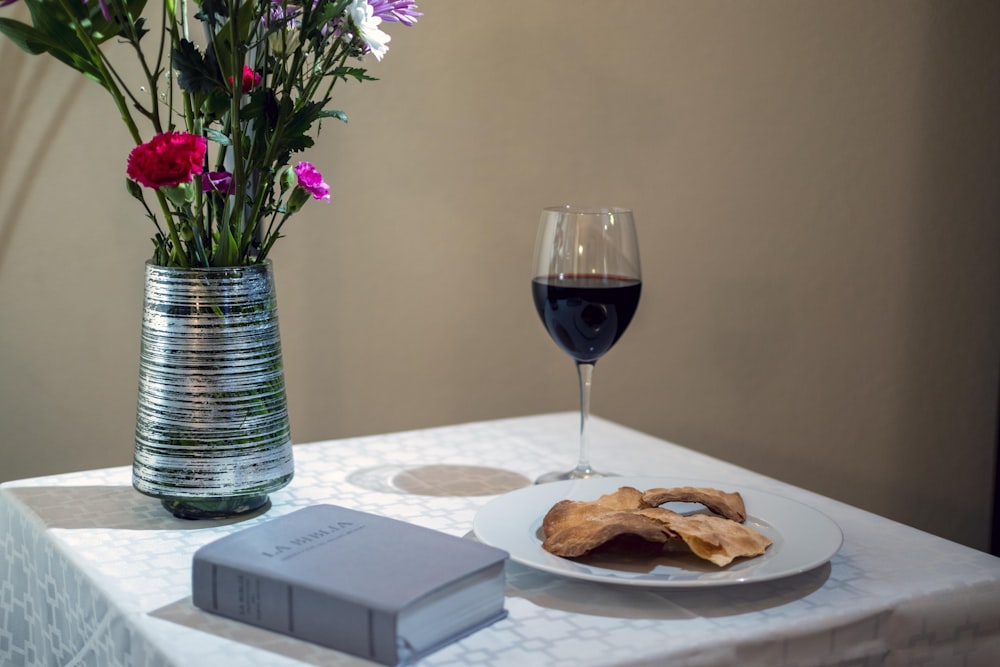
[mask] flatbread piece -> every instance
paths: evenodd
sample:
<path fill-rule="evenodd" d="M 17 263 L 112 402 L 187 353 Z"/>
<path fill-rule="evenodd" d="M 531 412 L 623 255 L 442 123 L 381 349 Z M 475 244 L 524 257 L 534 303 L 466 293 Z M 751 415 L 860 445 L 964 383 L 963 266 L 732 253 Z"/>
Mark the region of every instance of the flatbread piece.
<path fill-rule="evenodd" d="M 622 538 L 636 539 L 646 546 L 662 547 L 654 552 L 675 550 L 678 542 L 682 542 L 692 553 L 721 567 L 740 557 L 751 557 L 763 554 L 772 540 L 743 524 L 747 512 L 740 494 L 700 488 L 655 489 L 645 492 L 626 486 L 592 501 L 562 500 L 555 504 L 544 517 L 542 527 L 544 535 L 543 548 L 556 555 L 570 558 L 582 556 Z M 721 516 L 702 514 L 683 515 L 656 505 L 671 501 L 699 502 Z"/>

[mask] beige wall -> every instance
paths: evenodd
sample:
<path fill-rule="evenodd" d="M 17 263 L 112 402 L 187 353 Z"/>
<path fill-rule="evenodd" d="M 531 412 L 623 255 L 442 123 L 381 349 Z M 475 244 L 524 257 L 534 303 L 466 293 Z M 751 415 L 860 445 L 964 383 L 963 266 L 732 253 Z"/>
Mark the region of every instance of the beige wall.
<path fill-rule="evenodd" d="M 941 0 L 560 1 L 526 4 L 425 0 L 420 26 L 394 30 L 390 53 L 373 71 L 381 82 L 346 89 L 339 101 L 351 123 L 324 125 L 320 146 L 309 154 L 335 188 L 333 204 L 314 204 L 293 221 L 275 256 L 294 436 L 298 442 L 576 408 L 573 366 L 546 337 L 530 305 L 527 273 L 539 208 L 566 201 L 632 206 L 639 224 L 645 274 L 643 302 L 633 327 L 595 373 L 594 413 L 975 546 L 987 546 L 995 436 L 1000 332 L 1000 3 Z M 26 58 L 6 44 L 0 46 L 5 101 L 0 112 L 0 480 L 130 463 L 142 274 L 151 229 L 122 187 L 128 138 L 101 90 L 58 66 Z M 597 441 L 593 458 L 614 467 L 614 443 Z M 573 457 L 572 433 L 567 434 L 566 463 Z"/>

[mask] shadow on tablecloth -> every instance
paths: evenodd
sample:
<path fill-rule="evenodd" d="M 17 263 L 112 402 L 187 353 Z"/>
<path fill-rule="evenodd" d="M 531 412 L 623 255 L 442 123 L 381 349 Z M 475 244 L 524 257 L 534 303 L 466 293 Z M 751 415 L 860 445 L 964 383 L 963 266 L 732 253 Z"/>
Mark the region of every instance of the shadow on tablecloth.
<path fill-rule="evenodd" d="M 3 493 L 8 494 L 40 518 L 46 527 L 68 529 L 91 529 L 96 528 L 134 530 L 191 530 L 212 528 L 251 519 L 266 511 L 269 507 L 234 518 L 226 519 L 193 521 L 176 518 L 164 509 L 160 501 L 141 494 L 129 485 L 103 485 L 99 486 L 78 486 L 4 487 Z"/>
<path fill-rule="evenodd" d="M 373 663 L 350 655 L 278 633 L 202 611 L 193 605 L 191 597 L 187 597 L 151 612 L 150 616 L 212 634 L 252 648 L 267 651 L 303 662 L 307 664 L 325 667 L 370 667 Z"/>
<path fill-rule="evenodd" d="M 348 482 L 365 490 L 389 493 L 445 497 L 462 497 L 498 495 L 531 485 L 531 480 L 521 474 L 501 469 L 480 466 L 445 464 L 430 464 L 426 465 L 381 465 L 355 471 L 346 478 Z"/>
<path fill-rule="evenodd" d="M 679 619 L 701 617 L 720 617 L 750 613 L 784 605 L 806 597 L 821 588 L 830 576 L 832 566 L 828 563 L 808 572 L 771 581 L 694 589 L 640 588 L 582 581 L 553 575 L 513 562 L 507 562 L 507 598 L 522 599 L 540 607 L 593 616 L 634 619 Z"/>

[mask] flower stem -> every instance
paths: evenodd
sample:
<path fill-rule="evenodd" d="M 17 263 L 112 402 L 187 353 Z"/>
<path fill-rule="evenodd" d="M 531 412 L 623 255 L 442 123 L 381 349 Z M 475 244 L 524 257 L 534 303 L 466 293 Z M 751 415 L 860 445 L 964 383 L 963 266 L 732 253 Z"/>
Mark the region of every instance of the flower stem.
<path fill-rule="evenodd" d="M 73 27 L 77 36 L 86 49 L 91 61 L 100 76 L 98 81 L 111 95 L 120 114 L 136 144 L 141 143 L 141 138 L 138 128 L 131 115 L 125 98 L 114 76 L 109 70 L 102 52 L 87 30 L 82 26 L 80 21 L 73 21 Z M 61 7 L 69 16 L 74 16 L 75 12 L 66 0 L 58 0 Z"/>
<path fill-rule="evenodd" d="M 232 151 L 233 163 L 234 205 L 231 216 L 225 217 L 220 224 L 218 250 L 212 264 L 219 265 L 235 263 L 237 249 L 232 248 L 230 240 L 234 237 L 233 228 L 242 231 L 244 223 L 247 182 L 247 175 L 243 158 L 243 136 L 240 112 L 241 96 L 235 93 L 230 96 L 229 120 L 230 144 L 228 150 Z M 243 67 L 243 55 L 242 47 L 236 38 L 240 17 L 241 3 L 235 0 L 227 0 L 227 4 L 231 29 L 230 69 L 235 81 L 239 80 Z"/>

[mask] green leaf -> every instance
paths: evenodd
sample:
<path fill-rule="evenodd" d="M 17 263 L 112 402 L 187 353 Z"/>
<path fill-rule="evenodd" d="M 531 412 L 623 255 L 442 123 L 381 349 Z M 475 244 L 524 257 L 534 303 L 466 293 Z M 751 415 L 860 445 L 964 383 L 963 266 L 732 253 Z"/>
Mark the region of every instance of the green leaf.
<path fill-rule="evenodd" d="M 306 150 L 314 145 L 314 139 L 308 135 L 313 123 L 323 114 L 322 104 L 318 102 L 304 103 L 295 113 L 291 112 L 292 103 L 286 98 L 281 106 L 282 113 L 291 115 L 282 126 L 283 130 L 275 139 L 279 155 L 284 156 L 291 153 Z"/>
<path fill-rule="evenodd" d="M 212 128 L 208 128 L 204 130 L 205 137 L 210 140 L 223 146 L 231 146 L 231 139 L 226 135 Z"/>
<path fill-rule="evenodd" d="M 222 80 L 210 46 L 204 57 L 195 44 L 183 38 L 173 50 L 171 60 L 172 66 L 178 71 L 178 84 L 180 88 L 190 93 L 209 93 L 223 85 Z"/>
<path fill-rule="evenodd" d="M 228 8 L 225 0 L 204 0 L 200 1 L 201 9 L 194 17 L 204 21 L 210 26 L 215 25 L 228 16 Z"/>
<path fill-rule="evenodd" d="M 230 227 L 227 226 L 224 230 L 221 230 L 219 239 L 216 250 L 216 253 L 212 260 L 212 264 L 216 266 L 232 266 L 238 264 L 238 246 L 237 241 L 231 231 Z"/>
<path fill-rule="evenodd" d="M 367 75 L 367 70 L 363 68 L 342 66 L 332 69 L 328 74 L 336 77 L 345 80 L 349 77 L 353 78 L 360 82 L 369 81 L 376 81 L 379 79 Z"/>
<path fill-rule="evenodd" d="M 304 151 L 314 146 L 314 141 L 312 137 L 304 134 L 289 137 L 282 141 L 280 146 L 283 152 L 291 153 Z"/>
<path fill-rule="evenodd" d="M 307 132 L 315 121 L 320 117 L 323 112 L 322 104 L 318 102 L 310 102 L 302 105 L 302 107 L 293 114 L 286 127 L 289 134 L 298 134 Z"/>
<path fill-rule="evenodd" d="M 136 32 L 138 36 L 139 42 L 149 31 L 145 26 L 146 20 L 143 16 L 134 22 Z"/>
<path fill-rule="evenodd" d="M 142 188 L 137 182 L 130 179 L 126 179 L 126 188 L 129 194 L 144 204 L 145 204 L 144 196 L 142 190 Z"/>
<path fill-rule="evenodd" d="M 123 27 L 120 18 L 114 15 L 110 21 L 105 19 L 101 10 L 99 2 L 81 2 L 80 6 L 84 15 L 82 23 L 88 30 L 97 43 L 102 43 L 107 40 L 117 36 L 123 35 Z M 141 16 L 147 0 L 132 0 L 123 3 L 128 21 L 132 21 L 140 37 L 148 31 L 144 26 L 145 21 Z M 116 10 L 112 4 L 112 13 Z"/>
<path fill-rule="evenodd" d="M 126 179 L 126 188 L 129 193 L 130 194 L 141 203 L 146 212 L 146 216 L 155 224 L 157 224 L 156 217 L 149 207 L 144 198 L 144 193 L 141 186 L 136 182 L 130 179 Z"/>
<path fill-rule="evenodd" d="M 320 118 L 335 118 L 345 123 L 348 123 L 348 118 L 345 112 L 338 110 L 323 110 L 319 115 Z"/>
<path fill-rule="evenodd" d="M 202 102 L 201 109 L 205 117 L 206 124 L 212 122 L 221 117 L 230 110 L 231 94 L 220 89 L 216 89 L 215 91 L 206 96 L 204 102 Z"/>
<path fill-rule="evenodd" d="M 81 26 L 95 43 L 100 44 L 122 33 L 122 25 L 119 18 L 113 16 L 111 22 L 105 19 L 99 3 L 70 2 L 65 5 L 51 0 L 23 0 L 30 10 L 33 25 L 39 30 L 60 41 L 67 36 L 71 36 L 73 44 L 66 44 L 68 50 L 84 53 L 76 48 L 83 45 L 76 33 L 77 26 Z M 146 4 L 146 0 L 126 0 L 122 4 L 129 22 L 141 15 Z M 142 31 L 141 17 L 138 22 Z M 66 7 L 70 8 L 70 12 L 66 12 Z"/>
<path fill-rule="evenodd" d="M 325 25 L 334 19 L 340 17 L 345 11 L 351 0 L 336 0 L 328 4 L 318 12 L 318 19 L 315 21 L 317 25 Z"/>
<path fill-rule="evenodd" d="M 98 3 L 68 3 L 73 12 L 67 12 L 62 4 L 50 0 L 24 0 L 32 18 L 32 26 L 3 18 L 0 30 L 22 49 L 34 55 L 48 53 L 67 65 L 104 85 L 100 75 L 99 56 L 92 53 L 78 35 L 77 28 L 85 31 L 92 44 L 98 45 L 121 32 L 121 25 L 104 20 Z M 130 17 L 141 14 L 147 0 L 128 0 L 122 4 Z M 140 22 L 139 29 L 141 34 L 142 27 Z"/>
<path fill-rule="evenodd" d="M 240 112 L 241 118 L 263 118 L 268 129 L 272 129 L 276 126 L 279 116 L 279 107 L 277 99 L 273 91 L 266 88 L 262 88 L 251 92 L 250 99 L 247 104 L 243 106 Z"/>
<path fill-rule="evenodd" d="M 74 34 L 63 32 L 63 40 L 33 27 L 10 19 L 0 18 L 0 31 L 21 49 L 33 55 L 47 53 L 80 72 L 94 79 L 99 81 L 99 71 L 87 56 L 84 47 L 76 38 Z M 77 47 L 85 54 L 81 55 L 72 49 Z"/>
<path fill-rule="evenodd" d="M 59 45 L 50 41 L 44 34 L 25 24 L 15 20 L 0 17 L 0 32 L 7 36 L 10 40 L 20 48 L 30 54 L 37 55 L 44 53 L 54 46 L 58 47 Z"/>

